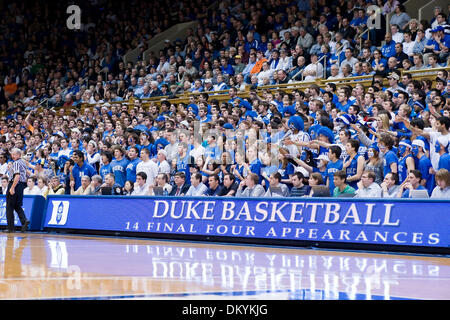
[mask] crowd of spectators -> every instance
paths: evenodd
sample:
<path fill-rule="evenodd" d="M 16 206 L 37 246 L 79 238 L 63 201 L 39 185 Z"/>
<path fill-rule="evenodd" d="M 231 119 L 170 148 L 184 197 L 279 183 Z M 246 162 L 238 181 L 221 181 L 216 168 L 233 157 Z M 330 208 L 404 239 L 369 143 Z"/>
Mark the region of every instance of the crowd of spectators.
<path fill-rule="evenodd" d="M 28 162 L 30 174 L 27 194 L 82 194 L 275 197 L 302 196 L 411 197 L 416 195 L 450 198 L 450 98 L 450 76 L 444 68 L 448 65 L 450 38 L 446 8 L 436 8 L 432 19 L 418 21 L 409 17 L 401 1 L 297 1 L 275 0 L 271 1 L 221 1 L 214 10 L 208 10 L 208 1 L 163 3 L 91 1 L 82 4 L 90 9 L 82 11 L 82 30 L 65 30 L 65 19 L 48 19 L 50 15 L 63 16 L 65 6 L 10 4 L 0 9 L 3 29 L 0 35 L 0 69 L 3 79 L 0 95 L 0 104 L 7 115 L 0 120 L 0 175 L 7 171 L 10 148 L 19 148 Z M 123 54 L 138 46 L 144 53 L 149 39 L 173 24 L 193 20 L 200 22 L 196 30 L 189 30 L 186 40 L 166 41 L 164 49 L 144 61 L 142 53 L 135 64 L 123 64 Z M 331 80 L 368 75 L 373 82 L 368 86 L 358 83 L 354 86 L 328 81 L 324 89 L 313 83 L 300 91 L 295 84 L 320 78 Z M 404 70 L 423 70 L 438 68 L 427 79 L 419 81 Z M 257 90 L 260 86 L 294 83 L 292 92 L 280 88 Z M 182 93 L 190 93 L 189 103 L 173 103 L 173 98 Z M 165 97 L 145 108 L 143 100 L 154 97 Z M 250 95 L 244 99 L 238 95 L 249 87 Z M 389 30 L 383 30 L 390 12 Z M 224 102 L 215 91 L 228 95 Z M 378 5 L 378 10 L 370 11 L 370 5 Z M 122 101 L 134 100 L 131 107 Z M 374 27 L 372 21 L 382 21 Z"/>

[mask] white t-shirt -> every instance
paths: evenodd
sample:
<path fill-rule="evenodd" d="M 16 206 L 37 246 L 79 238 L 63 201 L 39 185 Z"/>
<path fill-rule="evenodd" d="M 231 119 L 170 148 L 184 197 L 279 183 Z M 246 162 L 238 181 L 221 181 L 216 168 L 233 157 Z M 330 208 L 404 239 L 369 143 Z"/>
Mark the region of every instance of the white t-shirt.
<path fill-rule="evenodd" d="M 41 190 L 36 184 L 31 190 L 28 186 L 24 189 L 24 192 L 23 190 L 24 195 L 43 195 L 41 194 Z"/>
<path fill-rule="evenodd" d="M 154 181 L 158 173 L 158 166 L 154 161 L 150 160 L 149 160 L 145 162 L 143 161 L 139 162 L 136 167 L 136 173 L 143 172 L 145 172 L 147 176 L 147 182 L 146 180 L 147 185 L 151 185 L 154 184 Z"/>

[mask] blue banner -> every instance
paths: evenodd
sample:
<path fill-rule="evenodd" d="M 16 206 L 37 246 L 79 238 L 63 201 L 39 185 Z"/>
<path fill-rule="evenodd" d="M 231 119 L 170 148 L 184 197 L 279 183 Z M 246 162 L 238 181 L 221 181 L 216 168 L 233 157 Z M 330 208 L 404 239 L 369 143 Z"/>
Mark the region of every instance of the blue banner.
<path fill-rule="evenodd" d="M 37 196 L 25 195 L 23 199 L 23 204 L 22 208 L 24 209 L 25 215 L 30 222 L 29 230 L 33 231 L 42 230 L 43 216 L 45 209 L 45 198 L 41 196 Z M 0 226 L 7 226 L 6 209 L 6 195 L 0 195 Z M 21 225 L 20 221 L 17 214 L 18 213 L 14 213 L 14 225 L 19 228 Z"/>
<path fill-rule="evenodd" d="M 44 228 L 92 230 L 157 234 L 170 234 L 209 237 L 232 237 L 274 240 L 292 240 L 316 242 L 330 242 L 373 245 L 392 245 L 422 247 L 448 248 L 450 219 L 449 210 L 450 201 L 442 200 L 392 200 L 370 199 L 298 198 L 278 198 L 262 199 L 200 197 L 194 198 L 160 197 L 106 197 L 84 196 L 49 196 L 45 219 Z"/>

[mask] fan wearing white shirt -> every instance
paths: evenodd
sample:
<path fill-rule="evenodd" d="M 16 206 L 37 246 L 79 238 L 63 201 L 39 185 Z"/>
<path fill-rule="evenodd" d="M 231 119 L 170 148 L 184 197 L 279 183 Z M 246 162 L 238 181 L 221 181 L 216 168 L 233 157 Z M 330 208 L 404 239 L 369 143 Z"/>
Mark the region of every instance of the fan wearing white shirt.
<path fill-rule="evenodd" d="M 158 166 L 154 161 L 150 159 L 150 152 L 147 148 L 143 148 L 140 152 L 140 156 L 141 162 L 138 163 L 136 167 L 136 173 L 143 172 L 146 174 L 147 185 L 153 185 L 156 177 L 157 176 L 159 167 Z"/>
<path fill-rule="evenodd" d="M 171 171 L 171 167 L 169 163 L 166 159 L 167 159 L 167 152 L 165 151 L 166 150 L 160 149 L 157 154 L 157 161 L 158 169 L 158 173 L 161 173 L 170 174 Z"/>
<path fill-rule="evenodd" d="M 138 172 L 136 175 L 136 182 L 135 182 L 133 191 L 131 195 L 134 196 L 145 196 L 150 194 L 149 189 L 149 185 L 147 182 L 147 174 L 144 172 Z"/>
<path fill-rule="evenodd" d="M 412 36 L 410 32 L 406 32 L 403 34 L 404 38 L 404 42 L 402 43 L 403 47 L 403 52 L 409 56 L 410 57 L 414 54 L 413 50 L 415 43 L 416 42 L 412 41 Z"/>
<path fill-rule="evenodd" d="M 194 173 L 191 177 L 191 185 L 186 194 L 186 196 L 204 196 L 208 189 L 208 188 L 202 181 L 202 176 L 203 175 L 198 172 Z"/>
<path fill-rule="evenodd" d="M 375 182 L 376 176 L 374 172 L 372 171 L 364 171 L 361 176 L 361 180 L 357 183 L 358 188 L 355 194 L 356 199 L 357 198 L 381 198 L 382 194 L 382 188 Z"/>

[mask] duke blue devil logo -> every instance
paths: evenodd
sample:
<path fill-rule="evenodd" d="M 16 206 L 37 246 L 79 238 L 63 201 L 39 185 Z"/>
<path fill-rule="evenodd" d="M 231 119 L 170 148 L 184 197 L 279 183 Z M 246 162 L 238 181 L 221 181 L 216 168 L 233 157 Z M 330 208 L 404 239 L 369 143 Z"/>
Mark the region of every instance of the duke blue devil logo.
<path fill-rule="evenodd" d="M 52 203 L 53 207 L 52 214 L 50 221 L 49 220 L 48 225 L 65 225 L 67 221 L 68 214 L 70 202 L 68 201 L 55 201 L 56 200 L 52 201 Z"/>

